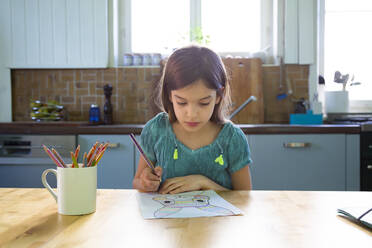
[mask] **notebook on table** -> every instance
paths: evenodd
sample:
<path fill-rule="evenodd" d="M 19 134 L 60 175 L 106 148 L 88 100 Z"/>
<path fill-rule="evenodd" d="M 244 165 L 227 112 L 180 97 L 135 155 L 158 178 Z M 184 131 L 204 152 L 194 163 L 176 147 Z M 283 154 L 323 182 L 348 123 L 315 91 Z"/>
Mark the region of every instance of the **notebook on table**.
<path fill-rule="evenodd" d="M 357 224 L 362 226 L 372 231 L 372 208 L 364 207 L 346 207 L 341 209 L 337 209 L 337 213 L 342 216 Z"/>

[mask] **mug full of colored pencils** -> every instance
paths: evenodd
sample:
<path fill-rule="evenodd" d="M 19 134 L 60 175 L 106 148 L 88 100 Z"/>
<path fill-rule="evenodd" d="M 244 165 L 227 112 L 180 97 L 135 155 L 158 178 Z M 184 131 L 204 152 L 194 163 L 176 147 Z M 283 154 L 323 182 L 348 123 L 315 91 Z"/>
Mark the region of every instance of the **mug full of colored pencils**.
<path fill-rule="evenodd" d="M 44 150 L 57 166 L 63 168 L 69 168 L 69 165 L 71 165 L 71 168 L 88 167 L 93 167 L 98 165 L 98 163 L 102 157 L 108 146 L 108 143 L 103 144 L 97 141 L 92 147 L 89 151 L 88 153 L 84 152 L 82 163 L 78 163 L 78 158 L 80 150 L 80 146 L 79 144 L 75 151 L 70 151 L 71 159 L 72 163 L 71 164 L 65 163 L 65 162 L 57 151 L 53 148 L 49 149 L 47 146 L 43 145 Z"/>

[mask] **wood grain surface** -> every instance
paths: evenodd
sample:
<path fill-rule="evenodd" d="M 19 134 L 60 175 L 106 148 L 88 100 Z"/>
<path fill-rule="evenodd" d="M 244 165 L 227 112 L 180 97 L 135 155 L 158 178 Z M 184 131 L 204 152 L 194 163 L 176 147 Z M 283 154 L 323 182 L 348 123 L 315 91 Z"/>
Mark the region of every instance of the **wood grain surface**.
<path fill-rule="evenodd" d="M 137 190 L 98 190 L 97 209 L 93 214 L 81 216 L 66 216 L 58 214 L 56 203 L 46 189 L 24 189 L 0 188 L 0 247 L 145 247 L 149 248 L 158 247 L 265 247 L 372 247 L 372 232 L 350 222 L 336 214 L 336 208 L 352 205 L 372 207 L 372 192 L 322 192 L 300 191 L 241 191 L 219 192 L 222 197 L 244 211 L 244 216 L 209 217 L 186 219 L 166 219 L 144 220 L 141 215 L 136 198 Z"/>
<path fill-rule="evenodd" d="M 262 61 L 257 58 L 248 59 L 244 58 L 239 59 L 235 58 L 228 58 L 223 59 L 231 84 L 231 94 L 233 106 L 233 111 L 246 101 L 253 94 L 258 100 L 250 103 L 242 110 L 232 118 L 232 122 L 240 124 L 253 124 L 264 123 L 264 101 L 263 94 L 262 71 Z"/>

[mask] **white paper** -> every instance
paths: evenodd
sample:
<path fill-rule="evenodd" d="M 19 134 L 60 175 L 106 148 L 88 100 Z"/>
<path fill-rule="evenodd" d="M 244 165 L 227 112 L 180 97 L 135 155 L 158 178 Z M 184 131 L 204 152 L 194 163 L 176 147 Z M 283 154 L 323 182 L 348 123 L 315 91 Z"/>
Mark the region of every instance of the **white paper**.
<path fill-rule="evenodd" d="M 219 196 L 215 191 L 210 190 L 208 191 L 196 191 L 177 194 L 168 194 L 146 193 L 138 193 L 137 197 L 142 215 L 145 219 L 164 218 L 183 218 L 206 217 L 218 216 L 241 215 L 242 211 Z"/>

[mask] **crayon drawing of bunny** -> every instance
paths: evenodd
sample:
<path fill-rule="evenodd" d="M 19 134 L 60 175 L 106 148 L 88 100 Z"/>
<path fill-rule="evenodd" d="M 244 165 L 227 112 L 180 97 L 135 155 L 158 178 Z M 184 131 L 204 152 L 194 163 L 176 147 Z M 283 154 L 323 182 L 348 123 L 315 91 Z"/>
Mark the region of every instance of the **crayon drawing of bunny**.
<path fill-rule="evenodd" d="M 164 206 L 154 212 L 154 216 L 158 218 L 163 218 L 174 214 L 179 212 L 184 208 L 195 208 L 200 210 L 214 213 L 218 215 L 219 214 L 223 215 L 234 214 L 231 210 L 225 208 L 212 205 L 209 202 L 209 196 L 198 194 L 200 195 L 172 195 L 153 197 L 152 199 L 162 204 Z"/>

